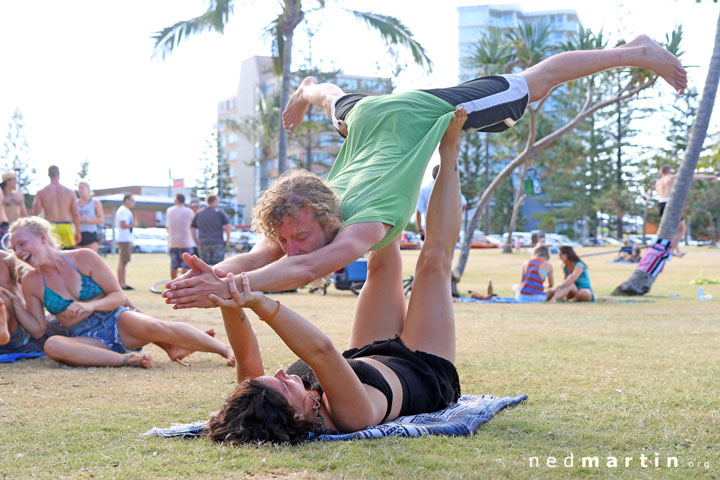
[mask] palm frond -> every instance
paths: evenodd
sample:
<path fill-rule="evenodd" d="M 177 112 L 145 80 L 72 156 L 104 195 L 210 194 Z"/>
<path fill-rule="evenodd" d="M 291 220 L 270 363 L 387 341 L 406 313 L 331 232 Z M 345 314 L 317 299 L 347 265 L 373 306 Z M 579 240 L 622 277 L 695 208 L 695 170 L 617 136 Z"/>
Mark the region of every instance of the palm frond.
<path fill-rule="evenodd" d="M 414 60 L 418 65 L 427 67 L 428 71 L 432 71 L 432 62 L 427 55 L 423 46 L 413 38 L 412 32 L 398 19 L 394 17 L 370 12 L 363 12 L 345 9 L 358 19 L 364 21 L 368 27 L 378 31 L 387 45 L 399 45 L 408 48 L 412 55 Z"/>
<path fill-rule="evenodd" d="M 271 23 L 267 25 L 263 31 L 263 38 L 268 39 L 271 44 L 271 52 L 273 63 L 273 67 L 274 73 L 278 76 L 282 75 L 284 51 L 284 45 L 285 39 L 280 28 L 280 17 L 276 17 Z"/>
<path fill-rule="evenodd" d="M 507 67 L 513 60 L 513 50 L 506 40 L 503 32 L 499 29 L 495 27 L 489 27 L 483 34 L 479 40 L 472 46 L 470 54 L 464 59 L 464 63 L 470 68 L 477 69 L 478 75 L 488 75 L 506 73 Z"/>
<path fill-rule="evenodd" d="M 550 22 L 546 21 L 542 21 L 537 23 L 527 23 L 518 28 L 508 31 L 508 37 L 514 48 L 520 66 L 525 69 L 538 63 L 548 56 L 551 51 L 558 47 L 551 39 L 552 28 Z"/>
<path fill-rule="evenodd" d="M 199 16 L 188 20 L 178 22 L 157 32 L 151 37 L 156 41 L 153 50 L 153 57 L 159 57 L 163 59 L 175 49 L 188 36 L 209 30 L 213 30 L 222 34 L 231 14 L 233 9 L 232 0 L 211 0 L 210 6 L 206 12 Z"/>

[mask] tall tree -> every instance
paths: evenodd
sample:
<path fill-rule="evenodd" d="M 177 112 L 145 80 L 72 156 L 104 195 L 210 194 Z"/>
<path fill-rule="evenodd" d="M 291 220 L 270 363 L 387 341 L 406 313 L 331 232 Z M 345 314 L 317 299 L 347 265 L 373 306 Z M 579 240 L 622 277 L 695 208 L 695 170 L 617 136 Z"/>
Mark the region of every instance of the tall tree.
<path fill-rule="evenodd" d="M 80 169 L 77 174 L 77 177 L 78 181 L 84 181 L 89 182 L 89 160 L 86 158 L 82 163 L 81 161 Z"/>
<path fill-rule="evenodd" d="M 324 9 L 326 4 L 324 0 L 315 0 L 315 7 L 304 11 L 302 0 L 279 0 L 282 10 L 277 16 L 264 30 L 272 39 L 272 47 L 276 73 L 282 76 L 281 97 L 281 106 L 285 106 L 289 100 L 291 85 L 293 43 L 295 30 L 301 22 L 306 21 L 306 15 Z M 210 4 L 206 12 L 199 16 L 188 20 L 178 22 L 157 32 L 153 36 L 155 43 L 155 54 L 163 58 L 177 47 L 183 39 L 191 35 L 211 30 L 222 34 L 234 9 L 234 0 L 209 0 Z M 342 9 L 364 23 L 370 28 L 377 31 L 388 46 L 399 45 L 409 49 L 416 63 L 431 69 L 432 63 L 426 54 L 423 47 L 414 39 L 411 31 L 397 18 L 374 13 Z M 278 172 L 282 173 L 287 167 L 287 136 L 285 130 L 280 128 L 278 140 Z"/>
<path fill-rule="evenodd" d="M 30 153 L 29 146 L 25 137 L 23 116 L 19 109 L 16 109 L 11 118 L 8 125 L 8 131 L 4 140 L 3 147 L 3 170 L 13 170 L 17 179 L 17 189 L 25 193 L 29 193 L 29 186 L 32 184 L 36 169 L 30 166 Z"/>
<path fill-rule="evenodd" d="M 695 171 L 702 151 L 714 105 L 720 78 L 720 16 L 717 17 L 716 32 L 713 51 L 698 111 L 689 139 L 684 160 L 673 186 L 672 192 L 661 221 L 658 234 L 658 239 L 672 239 L 678 230 L 684 205 L 689 193 Z M 613 295 L 626 295 L 633 296 L 642 295 L 650 291 L 656 277 L 639 268 L 633 271 L 629 278 L 614 290 Z"/>

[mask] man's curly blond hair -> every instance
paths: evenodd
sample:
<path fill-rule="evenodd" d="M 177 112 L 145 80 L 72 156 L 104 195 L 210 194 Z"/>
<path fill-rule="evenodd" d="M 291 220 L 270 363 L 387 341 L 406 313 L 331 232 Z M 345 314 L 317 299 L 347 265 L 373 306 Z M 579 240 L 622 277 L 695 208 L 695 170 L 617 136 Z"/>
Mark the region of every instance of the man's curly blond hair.
<path fill-rule="evenodd" d="M 277 230 L 284 217 L 295 213 L 306 207 L 325 233 L 329 244 L 342 226 L 343 222 L 339 200 L 327 183 L 318 177 L 304 170 L 294 169 L 285 172 L 262 194 L 253 210 L 253 217 L 252 226 L 255 231 L 264 235 L 266 241 L 272 246 L 278 243 L 278 234 Z"/>

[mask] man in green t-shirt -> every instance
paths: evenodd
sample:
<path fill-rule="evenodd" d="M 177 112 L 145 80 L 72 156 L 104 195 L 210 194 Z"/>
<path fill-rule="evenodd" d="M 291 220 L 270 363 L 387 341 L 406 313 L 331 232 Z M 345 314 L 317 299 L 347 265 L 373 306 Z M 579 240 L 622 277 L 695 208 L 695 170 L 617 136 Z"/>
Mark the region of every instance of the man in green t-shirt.
<path fill-rule="evenodd" d="M 162 294 L 177 308 L 216 306 L 208 297 L 210 293 L 229 298 L 227 287 L 215 274 L 247 272 L 253 289 L 268 291 L 292 289 L 343 267 L 370 251 L 367 282 L 378 283 L 395 276 L 386 273 L 402 267 L 398 237 L 413 213 L 423 175 L 429 159 L 452 119 L 463 122 L 462 129 L 497 132 L 509 128 L 521 117 L 527 103 L 541 100 L 557 85 L 614 67 L 627 66 L 652 69 L 681 94 L 687 85 L 686 73 L 678 59 L 647 36 L 640 36 L 628 44 L 607 50 L 573 51 L 559 53 L 516 75 L 485 77 L 455 87 L 370 97 L 359 94 L 346 95 L 337 85 L 317 83 L 314 78 L 306 78 L 291 98 L 283 114 L 283 125 L 290 134 L 301 124 L 310 103 L 321 108 L 346 139 L 328 177 L 329 187 L 312 174 L 291 172 L 282 176 L 264 193 L 254 211 L 254 224 L 266 237 L 248 253 L 237 255 L 218 265 L 215 271 L 193 259 L 186 260 L 193 270 L 168 285 L 169 290 Z"/>

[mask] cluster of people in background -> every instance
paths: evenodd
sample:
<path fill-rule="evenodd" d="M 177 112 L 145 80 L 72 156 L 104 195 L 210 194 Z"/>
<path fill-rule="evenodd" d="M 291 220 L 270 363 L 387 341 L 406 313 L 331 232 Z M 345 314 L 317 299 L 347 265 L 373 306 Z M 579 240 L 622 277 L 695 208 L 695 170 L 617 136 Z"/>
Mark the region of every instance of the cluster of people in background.
<path fill-rule="evenodd" d="M 222 356 L 228 365 L 235 365 L 233 349 L 214 338 L 214 330 L 202 331 L 188 324 L 163 321 L 138 311 L 122 290 L 132 290 L 125 281 L 125 270 L 132 248 L 132 229 L 136 224 L 131 210 L 134 205 L 133 195 L 126 195 L 115 219 L 119 257 L 117 278 L 98 253 L 98 226 L 104 223 L 103 207 L 94 197 L 87 182 L 79 182 L 77 195 L 59 183 L 59 169 L 53 165 L 49 170 L 50 183 L 36 193 L 30 216 L 26 210 L 23 195 L 16 190 L 17 179 L 13 173 L 3 174 L 3 207 L 0 212 L 2 234 L 10 237 L 2 243 L 15 253 L 0 251 L 0 353 L 44 353 L 54 360 L 70 365 L 93 366 L 130 366 L 151 368 L 153 363 L 151 355 L 139 352 L 145 344 L 154 343 L 166 352 L 171 360 L 183 363 L 186 356 L 195 351 L 211 352 Z"/>

